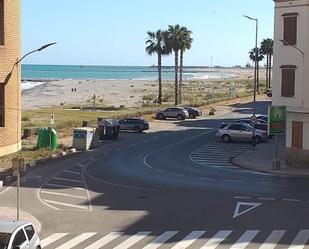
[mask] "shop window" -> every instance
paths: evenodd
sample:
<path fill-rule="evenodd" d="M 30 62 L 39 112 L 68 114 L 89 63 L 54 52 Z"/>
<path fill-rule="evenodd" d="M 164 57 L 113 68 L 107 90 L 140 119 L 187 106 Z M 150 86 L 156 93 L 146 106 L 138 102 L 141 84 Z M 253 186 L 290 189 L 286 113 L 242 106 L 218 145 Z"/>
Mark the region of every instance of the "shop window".
<path fill-rule="evenodd" d="M 0 84 L 0 127 L 4 127 L 5 125 L 5 110 L 4 105 L 5 107 L 5 103 L 4 96 L 5 98 L 4 89 L 4 84 Z"/>
<path fill-rule="evenodd" d="M 287 43 L 284 45 L 295 45 L 297 42 L 297 18 L 298 14 L 296 13 L 286 13 L 282 15 L 283 17 L 284 23 L 283 40 Z"/>
<path fill-rule="evenodd" d="M 282 79 L 281 92 L 281 96 L 284 97 L 293 97 L 295 94 L 295 72 L 297 67 L 294 65 L 283 65 L 282 67 L 281 65 L 282 73 Z"/>
<path fill-rule="evenodd" d="M 295 121 L 293 121 L 292 124 L 292 148 L 298 148 L 302 149 L 303 147 L 303 122 Z"/>

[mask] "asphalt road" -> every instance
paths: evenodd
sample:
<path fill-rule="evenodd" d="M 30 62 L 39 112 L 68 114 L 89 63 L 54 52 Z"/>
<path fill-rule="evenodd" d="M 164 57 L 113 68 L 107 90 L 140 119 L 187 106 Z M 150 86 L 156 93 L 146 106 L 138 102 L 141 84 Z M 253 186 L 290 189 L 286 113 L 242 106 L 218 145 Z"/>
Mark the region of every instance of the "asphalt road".
<path fill-rule="evenodd" d="M 34 171 L 25 178 L 22 185 L 22 208 L 35 216 L 42 222 L 43 228 L 41 235 L 45 248 L 145 248 L 222 248 L 276 248 L 289 248 L 301 248 L 308 243 L 309 236 L 307 211 L 309 207 L 309 179 L 273 176 L 241 169 L 229 164 L 229 158 L 249 149 L 251 145 L 236 143 L 225 144 L 215 138 L 216 129 L 220 122 L 236 119 L 250 114 L 252 104 L 240 104 L 234 106 L 233 111 L 208 119 L 177 121 L 177 129 L 137 134 L 125 134 L 125 139 L 93 151 L 51 164 Z M 1 203 L 14 204 L 14 187 L 0 195 Z M 261 102 L 257 104 L 258 112 L 264 115 L 270 102 Z"/>

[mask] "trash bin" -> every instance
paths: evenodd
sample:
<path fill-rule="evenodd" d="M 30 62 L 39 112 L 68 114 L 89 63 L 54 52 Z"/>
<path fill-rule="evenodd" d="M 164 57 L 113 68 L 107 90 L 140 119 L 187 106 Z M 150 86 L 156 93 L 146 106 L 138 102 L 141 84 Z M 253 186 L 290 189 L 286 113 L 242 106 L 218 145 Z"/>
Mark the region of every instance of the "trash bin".
<path fill-rule="evenodd" d="M 85 127 L 81 127 L 83 128 L 74 128 L 73 133 L 73 142 L 72 146 L 78 150 L 89 150 L 91 147 L 91 145 L 93 137 L 93 128 Z"/>
<path fill-rule="evenodd" d="M 100 135 L 100 140 L 108 139 L 109 140 L 118 139 L 119 135 L 120 126 L 118 121 L 116 120 L 108 119 L 104 119 L 99 123 Z"/>
<path fill-rule="evenodd" d="M 37 148 L 41 149 L 44 148 L 49 148 L 52 150 L 56 150 L 58 146 L 57 139 L 57 133 L 55 129 L 50 127 L 46 128 L 40 128 L 38 132 Z"/>

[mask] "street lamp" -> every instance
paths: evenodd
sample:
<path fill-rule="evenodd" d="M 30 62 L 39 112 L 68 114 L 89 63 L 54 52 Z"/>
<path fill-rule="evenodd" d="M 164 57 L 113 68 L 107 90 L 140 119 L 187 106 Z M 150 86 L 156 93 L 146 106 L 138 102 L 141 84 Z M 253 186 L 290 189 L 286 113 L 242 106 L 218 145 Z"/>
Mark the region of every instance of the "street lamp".
<path fill-rule="evenodd" d="M 246 15 L 243 15 L 243 17 L 256 22 L 256 26 L 255 45 L 255 61 L 254 80 L 254 84 L 253 103 L 253 112 L 252 119 L 253 123 L 252 136 L 252 149 L 254 150 L 256 145 L 255 128 L 256 117 L 255 119 L 256 111 L 256 97 L 257 79 L 257 72 L 258 54 L 258 20 L 257 18 L 253 18 Z"/>
<path fill-rule="evenodd" d="M 19 65 L 22 60 L 31 54 L 37 52 L 39 52 L 57 43 L 54 43 L 56 42 L 52 43 L 46 44 L 39 48 L 29 52 L 23 56 L 19 59 L 17 59 L 8 75 L 6 77 L 4 83 L 7 84 L 12 75 L 14 69 L 16 66 L 16 70 L 17 76 L 16 75 L 17 84 L 17 92 L 19 92 L 19 85 L 20 85 L 18 81 L 19 71 Z M 19 220 L 19 210 L 20 202 L 19 197 L 20 183 L 20 158 L 18 158 L 17 175 L 17 220 Z M 17 151 L 19 147 L 18 145 L 19 137 L 19 111 L 20 109 L 18 108 L 19 104 L 19 94 L 17 94 L 17 110 L 16 108 L 17 114 Z"/>

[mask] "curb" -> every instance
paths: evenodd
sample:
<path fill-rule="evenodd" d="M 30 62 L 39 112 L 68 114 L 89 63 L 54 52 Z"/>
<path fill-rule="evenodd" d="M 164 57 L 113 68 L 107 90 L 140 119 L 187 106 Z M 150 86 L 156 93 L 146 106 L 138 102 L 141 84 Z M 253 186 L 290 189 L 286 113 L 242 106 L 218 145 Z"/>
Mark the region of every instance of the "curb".
<path fill-rule="evenodd" d="M 250 170 L 250 171 L 264 173 L 269 174 L 273 176 L 285 178 L 300 178 L 309 179 L 309 175 L 293 174 L 294 173 L 288 174 L 284 173 L 280 173 L 280 170 L 265 170 L 253 168 L 250 167 L 239 163 L 234 161 L 236 157 L 233 158 L 232 157 L 229 161 L 232 165 L 243 169 Z"/>

